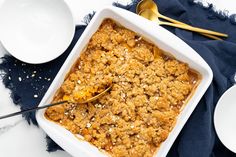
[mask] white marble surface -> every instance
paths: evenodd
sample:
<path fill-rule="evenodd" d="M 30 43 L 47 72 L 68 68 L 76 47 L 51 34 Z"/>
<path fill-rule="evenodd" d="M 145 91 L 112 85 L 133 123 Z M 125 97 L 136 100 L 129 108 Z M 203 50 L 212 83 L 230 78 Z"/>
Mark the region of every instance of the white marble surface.
<path fill-rule="evenodd" d="M 1 120 L 0 123 L 0 156 L 3 157 L 22 157 L 20 156 L 29 157 L 70 157 L 70 155 L 65 152 L 61 151 L 50 153 L 46 152 L 46 146 L 45 133 L 41 129 L 31 125 L 29 125 L 23 120 L 21 116 L 17 116 L 19 117 L 14 117 L 9 119 Z M 74 15 L 77 24 L 81 24 L 81 21 L 86 14 L 101 7 L 105 5 L 111 5 L 113 0 L 103 0 L 95 1 L 99 3 L 97 3 L 93 0 L 65 0 L 70 7 Z M 0 103 L 0 115 L 1 115 L 19 110 L 19 106 L 15 106 L 12 101 L 10 97 L 10 91 L 4 88 L 0 80 L 0 96 L 1 94 Z M 222 0 L 195 0 L 197 1 L 201 1 L 207 4 L 207 2 L 215 4 L 217 10 L 223 10 L 227 9 L 229 12 L 229 14 L 236 13 L 236 0 L 227 0 L 227 2 Z M 0 57 L 6 53 L 4 49 L 0 43 Z M 125 4 L 131 1 L 129 0 L 121 0 L 119 1 Z M 6 0 L 0 0 L 0 7 L 2 3 Z"/>

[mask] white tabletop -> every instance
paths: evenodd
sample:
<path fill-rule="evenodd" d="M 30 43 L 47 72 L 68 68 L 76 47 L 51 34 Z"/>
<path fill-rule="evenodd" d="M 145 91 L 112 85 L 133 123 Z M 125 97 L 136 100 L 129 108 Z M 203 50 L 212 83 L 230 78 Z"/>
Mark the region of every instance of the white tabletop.
<path fill-rule="evenodd" d="M 20 156 L 29 157 L 70 157 L 70 155 L 65 152 L 61 151 L 50 153 L 46 152 L 46 146 L 45 133 L 39 128 L 32 125 L 28 125 L 26 121 L 21 118 L 23 117 L 19 116 L 18 117 L 14 117 L 10 119 L 1 120 L 0 125 L 0 156 L 5 157 L 5 156 L 10 157 L 16 157 Z M 95 6 L 95 0 L 65 0 L 70 7 L 75 17 L 77 24 L 80 24 L 84 16 L 89 13 L 105 5 L 111 5 L 112 1 L 118 1 L 116 0 L 99 0 Z M 10 91 L 6 89 L 0 80 L 0 93 L 1 97 L 0 102 L 0 115 L 1 115 L 19 110 L 19 106 L 15 106 L 12 101 L 10 97 Z M 227 9 L 230 14 L 236 13 L 236 0 L 221 1 L 223 0 L 196 0 L 203 2 L 206 6 L 207 2 L 215 4 L 217 10 L 223 10 Z M 0 43 L 0 57 L 6 53 Z M 132 0 L 119 0 L 119 2 L 126 4 Z M 4 0 L 0 0 L 0 7 Z"/>

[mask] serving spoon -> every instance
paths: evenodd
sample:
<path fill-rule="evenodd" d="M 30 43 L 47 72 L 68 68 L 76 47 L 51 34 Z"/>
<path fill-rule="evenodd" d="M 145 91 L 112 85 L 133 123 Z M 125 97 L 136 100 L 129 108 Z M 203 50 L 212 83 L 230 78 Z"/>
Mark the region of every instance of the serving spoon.
<path fill-rule="evenodd" d="M 28 109 L 17 112 L 16 112 L 2 116 L 0 116 L 0 119 L 3 119 L 11 117 L 22 114 L 30 112 L 35 111 L 49 107 L 60 105 L 66 103 L 72 103 L 77 105 L 79 104 L 83 104 L 91 102 L 96 100 L 102 96 L 111 89 L 112 85 L 112 84 L 105 89 L 105 90 L 98 94 L 93 97 L 90 98 L 84 101 L 79 101 L 73 102 L 75 101 L 69 101 L 67 100 L 54 103 L 53 103 L 46 105 L 38 107 L 35 107 Z"/>
<path fill-rule="evenodd" d="M 158 7 L 156 3 L 152 0 L 143 0 L 139 2 L 136 8 L 136 13 L 139 14 L 140 14 L 141 11 L 146 9 L 150 9 L 151 10 L 157 15 L 158 19 L 160 18 L 171 22 L 176 24 L 180 24 L 192 27 L 193 26 L 191 26 L 187 24 L 173 19 L 163 15 L 158 11 Z M 213 35 L 202 33 L 201 34 L 210 38 L 218 40 L 222 40 L 222 39 L 217 37 Z"/>
<path fill-rule="evenodd" d="M 172 23 L 160 21 L 158 18 L 158 15 L 153 12 L 153 11 L 149 9 L 144 9 L 146 10 L 143 10 L 138 14 L 145 18 L 158 23 L 160 25 L 165 25 L 179 28 L 189 30 L 195 32 L 204 33 L 214 35 L 225 37 L 229 36 L 226 34 L 221 33 L 212 31 L 199 28 L 186 25 Z"/>

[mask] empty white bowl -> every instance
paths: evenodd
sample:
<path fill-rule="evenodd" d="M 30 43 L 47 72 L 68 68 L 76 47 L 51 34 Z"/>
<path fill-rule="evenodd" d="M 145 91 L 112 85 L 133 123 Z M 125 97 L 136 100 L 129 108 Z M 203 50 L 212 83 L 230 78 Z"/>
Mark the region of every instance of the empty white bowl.
<path fill-rule="evenodd" d="M 53 60 L 59 56 L 67 49 L 73 38 L 75 30 L 75 25 L 72 13 L 66 3 L 62 0 L 5 0 L 0 9 L 0 18 L 1 22 L 0 27 L 0 40 L 8 52 L 16 58 L 22 61 L 35 64 L 44 63 Z"/>
<path fill-rule="evenodd" d="M 230 88 L 223 94 L 219 100 L 215 109 L 214 118 L 214 123 L 216 132 L 218 136 L 221 141 L 227 148 L 236 153 L 236 121 L 235 123 L 236 117 L 236 85 L 235 85 Z"/>

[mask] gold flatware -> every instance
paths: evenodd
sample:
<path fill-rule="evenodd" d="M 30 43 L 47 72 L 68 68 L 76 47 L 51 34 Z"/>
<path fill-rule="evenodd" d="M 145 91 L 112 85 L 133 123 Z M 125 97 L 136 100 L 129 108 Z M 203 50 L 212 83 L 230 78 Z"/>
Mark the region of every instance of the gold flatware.
<path fill-rule="evenodd" d="M 156 3 L 152 0 L 142 0 L 137 4 L 136 9 L 136 13 L 139 14 L 140 12 L 141 11 L 146 9 L 150 9 L 151 10 L 157 14 L 159 18 L 162 18 L 167 20 L 169 18 L 159 13 L 158 10 Z"/>
<path fill-rule="evenodd" d="M 156 14 L 158 18 L 161 18 L 174 23 L 176 24 L 180 24 L 185 25 L 192 27 L 192 26 L 189 25 L 179 21 L 173 19 L 163 15 L 158 11 L 158 7 L 156 3 L 152 0 L 143 0 L 139 2 L 136 8 L 136 13 L 139 14 L 140 14 L 141 11 L 146 9 L 150 9 L 151 10 Z M 216 37 L 216 36 L 203 33 L 201 33 L 201 34 L 210 38 L 218 40 L 223 40 L 220 38 Z"/>
<path fill-rule="evenodd" d="M 91 102 L 96 100 L 102 96 L 106 93 L 112 88 L 112 84 L 109 86 L 103 91 L 95 96 L 88 99 L 84 101 L 72 102 L 74 101 L 62 101 L 54 103 L 53 103 L 46 105 L 38 107 L 33 107 L 35 108 L 28 109 L 13 113 L 2 116 L 0 116 L 0 119 L 3 119 L 11 117 L 22 114 L 38 110 L 43 109 L 45 108 L 54 106 L 59 105 L 66 103 L 81 104 L 83 104 Z"/>
<path fill-rule="evenodd" d="M 84 101 L 79 102 L 73 102 L 75 103 L 79 104 L 83 104 L 91 102 L 96 100 L 102 96 L 106 93 L 112 88 L 112 84 L 109 85 L 111 86 L 108 86 L 105 90 L 98 94 Z M 70 103 L 74 103 L 72 102 L 70 102 Z"/>
<path fill-rule="evenodd" d="M 165 25 L 179 28 L 189 30 L 195 32 L 203 33 L 208 34 L 220 36 L 225 37 L 229 36 L 226 34 L 221 33 L 212 31 L 199 28 L 186 25 L 178 24 L 171 23 L 167 22 L 164 22 L 159 20 L 157 15 L 151 10 L 149 9 L 145 9 L 147 10 L 143 10 L 138 14 L 145 18 L 150 20 L 153 21 L 157 22 L 160 25 Z"/>

